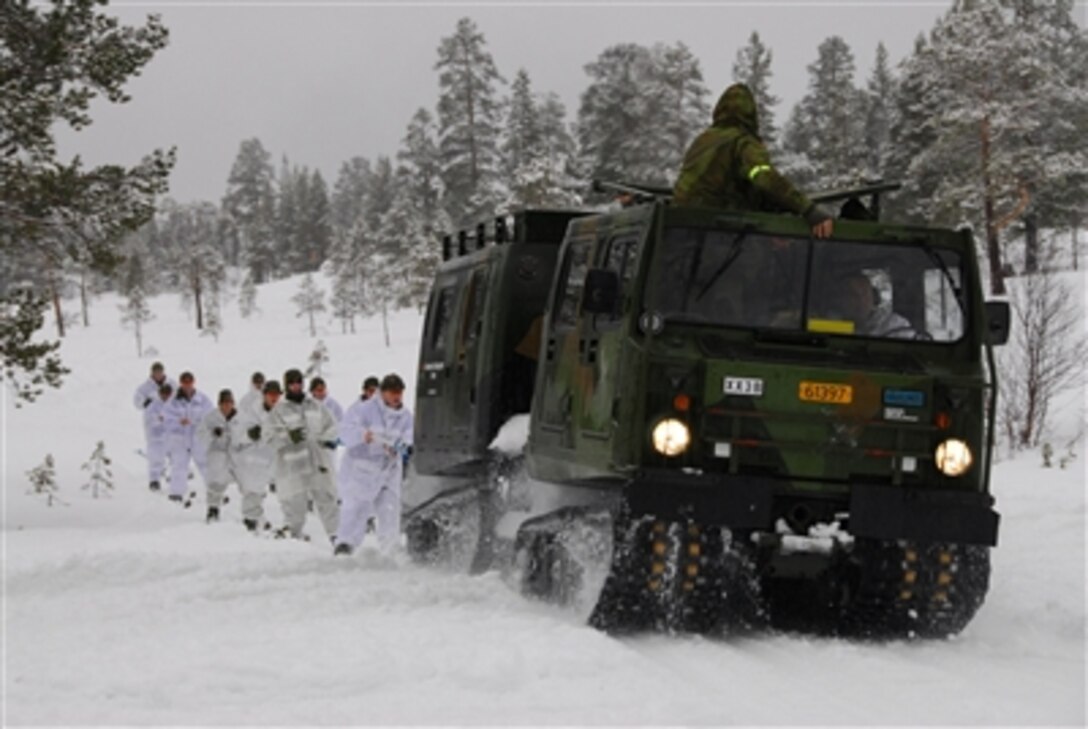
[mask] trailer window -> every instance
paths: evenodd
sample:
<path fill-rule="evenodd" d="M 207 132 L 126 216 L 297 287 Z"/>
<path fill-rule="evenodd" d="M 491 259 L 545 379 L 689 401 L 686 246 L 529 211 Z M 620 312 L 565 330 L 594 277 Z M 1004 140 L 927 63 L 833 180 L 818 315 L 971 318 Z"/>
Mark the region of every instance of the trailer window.
<path fill-rule="evenodd" d="M 436 353 L 444 352 L 446 348 L 446 338 L 453 315 L 453 307 L 456 291 L 456 284 L 444 288 L 439 292 L 432 322 L 430 345 L 431 350 Z"/>

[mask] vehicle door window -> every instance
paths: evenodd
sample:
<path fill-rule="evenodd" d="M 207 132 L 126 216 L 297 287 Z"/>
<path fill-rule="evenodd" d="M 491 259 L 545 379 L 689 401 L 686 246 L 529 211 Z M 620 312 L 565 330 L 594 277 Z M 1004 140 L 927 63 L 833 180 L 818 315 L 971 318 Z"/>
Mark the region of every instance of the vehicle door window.
<path fill-rule="evenodd" d="M 431 335 L 429 343 L 432 352 L 438 354 L 444 353 L 446 349 L 446 341 L 452 318 L 457 288 L 455 284 L 442 289 L 438 294 L 431 326 Z"/>
<path fill-rule="evenodd" d="M 566 263 L 563 288 L 557 300 L 555 319 L 555 327 L 560 328 L 573 328 L 577 326 L 585 280 L 590 264 L 590 249 L 592 241 L 585 240 L 573 242 L 570 246 Z"/>

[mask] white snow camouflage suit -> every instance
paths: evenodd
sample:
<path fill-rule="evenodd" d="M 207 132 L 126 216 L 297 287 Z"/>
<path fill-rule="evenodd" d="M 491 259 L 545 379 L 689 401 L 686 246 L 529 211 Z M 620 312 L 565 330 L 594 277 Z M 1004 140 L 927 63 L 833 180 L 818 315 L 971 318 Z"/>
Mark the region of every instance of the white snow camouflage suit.
<path fill-rule="evenodd" d="M 209 399 L 202 393 L 194 389 L 191 397 L 186 398 L 180 387 L 165 405 L 164 411 L 167 428 L 168 451 L 171 463 L 169 496 L 184 496 L 186 492 L 189 461 L 191 457 L 206 482 L 206 463 L 204 449 L 195 437 L 196 428 L 203 418 L 213 407 Z M 189 424 L 183 424 L 181 420 L 187 420 Z"/>
<path fill-rule="evenodd" d="M 260 521 L 263 516 L 263 500 L 274 477 L 275 451 L 262 437 L 270 410 L 265 410 L 264 402 L 259 402 L 250 409 L 239 409 L 238 415 L 232 420 L 232 437 L 235 448 L 235 463 L 239 486 L 243 496 L 243 517 Z M 261 431 L 256 438 L 251 437 L 251 432 L 255 427 Z"/>
<path fill-rule="evenodd" d="M 161 482 L 164 476 L 164 463 L 167 447 L 165 430 L 162 426 L 161 411 L 163 405 L 158 391 L 162 384 L 169 384 L 176 392 L 176 383 L 168 377 L 164 377 L 163 382 L 159 383 L 149 376 L 136 390 L 133 397 L 133 405 L 142 412 L 145 437 L 145 453 L 148 463 L 148 482 Z M 147 412 L 152 409 L 159 411 L 159 415 Z"/>
<path fill-rule="evenodd" d="M 217 408 L 206 414 L 198 426 L 197 439 L 205 452 L 206 464 L 205 476 L 207 491 L 207 506 L 217 508 L 222 505 L 225 492 L 230 483 L 240 484 L 238 473 L 233 426 L 238 417 L 237 411 L 233 412 L 229 419 Z"/>
<path fill-rule="evenodd" d="M 275 473 L 276 493 L 279 498 L 287 526 L 292 536 L 301 537 L 310 498 L 329 537 L 335 536 L 339 516 L 339 509 L 332 477 L 331 456 L 335 452 L 325 445 L 335 443 L 337 435 L 336 424 L 330 412 L 315 400 L 307 396 L 300 402 L 293 402 L 285 395 L 267 416 L 262 427 L 262 439 L 275 450 Z M 301 428 L 303 436 L 299 443 L 292 442 L 290 432 Z"/>
<path fill-rule="evenodd" d="M 413 444 L 413 415 L 407 407 L 392 409 L 383 402 L 379 394 L 370 399 L 358 401 L 349 408 L 339 426 L 340 439 L 347 449 L 340 466 L 339 487 L 341 499 L 341 519 L 337 534 L 338 542 L 357 548 L 364 540 L 368 518 L 376 515 L 378 540 L 384 551 L 392 548 L 400 539 L 401 485 L 403 474 L 402 449 Z M 369 430 L 373 435 L 373 442 L 366 444 L 363 436 Z"/>

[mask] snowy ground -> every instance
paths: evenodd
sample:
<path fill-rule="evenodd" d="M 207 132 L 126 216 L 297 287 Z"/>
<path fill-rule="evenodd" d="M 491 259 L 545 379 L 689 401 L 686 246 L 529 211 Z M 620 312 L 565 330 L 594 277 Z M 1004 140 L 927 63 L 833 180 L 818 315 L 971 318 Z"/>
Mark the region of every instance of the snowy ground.
<path fill-rule="evenodd" d="M 1067 469 L 1042 470 L 1037 452 L 998 465 L 993 486 L 1003 518 L 990 595 L 975 621 L 955 641 L 869 645 L 782 634 L 727 640 L 658 636 L 612 639 L 583 626 L 582 615 L 524 600 L 493 574 L 473 579 L 404 565 L 384 565 L 367 551 L 352 560 L 333 560 L 314 519 L 311 544 L 252 538 L 241 527 L 234 499 L 222 524 L 203 525 L 201 502 L 187 512 L 146 491 L 139 418 L 129 399 L 154 357 L 136 358 L 132 335 L 117 328 L 117 300 L 106 296 L 94 306 L 91 329 L 75 328 L 64 344 L 65 361 L 74 371 L 64 389 L 18 411 L 9 398 L 3 409 L 3 723 L 8 724 L 553 724 L 1085 724 L 1085 443 L 1075 443 L 1076 458 Z M 242 388 L 254 368 L 274 376 L 303 363 L 313 343 L 287 301 L 296 284 L 283 281 L 260 290 L 261 318 L 244 323 L 230 310 L 220 342 L 198 337 L 172 297 L 159 297 L 145 340 L 156 347 L 171 376 L 190 368 L 210 396 L 222 387 Z M 419 316 L 406 311 L 393 318 L 393 347 L 385 349 L 379 321 L 367 321 L 356 335 L 341 335 L 337 324 L 320 335 L 332 353 L 326 372 L 332 394 L 347 403 L 365 375 L 399 370 L 413 389 Z M 79 468 L 100 438 L 114 458 L 117 492 L 111 499 L 91 499 Z M 71 505 L 50 507 L 26 494 L 26 473 L 49 452 L 57 458 L 61 496 Z M 1083 391 L 1066 394 L 1057 429 L 1066 440 L 1083 418 Z"/>

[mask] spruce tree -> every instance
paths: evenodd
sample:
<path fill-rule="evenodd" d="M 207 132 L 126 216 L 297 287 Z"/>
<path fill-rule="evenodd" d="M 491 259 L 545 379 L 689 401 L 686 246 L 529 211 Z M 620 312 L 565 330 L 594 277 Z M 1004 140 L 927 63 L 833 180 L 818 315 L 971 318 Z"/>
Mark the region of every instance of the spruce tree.
<path fill-rule="evenodd" d="M 746 46 L 740 49 L 737 53 L 732 72 L 733 80 L 747 85 L 751 90 L 756 101 L 760 136 L 767 147 L 772 148 L 776 146 L 778 139 L 778 128 L 775 122 L 774 108 L 780 100 L 770 92 L 771 66 L 773 59 L 773 52 L 763 44 L 757 31 L 753 31 Z"/>
<path fill-rule="evenodd" d="M 239 293 L 239 310 L 241 315 L 244 319 L 248 319 L 254 312 L 258 312 L 259 309 L 256 303 L 257 291 L 251 272 L 247 271 L 243 280 Z"/>
<path fill-rule="evenodd" d="M 472 224 L 492 214 L 501 197 L 499 140 L 501 119 L 498 86 L 505 83 L 486 47 L 484 36 L 470 18 L 461 18 L 454 34 L 441 40 L 435 67 L 439 72 L 440 97 L 438 102 L 439 148 L 442 180 L 444 187 L 443 207 L 457 226 Z"/>
<path fill-rule="evenodd" d="M 370 180 L 373 174 L 369 160 L 362 157 L 354 157 L 341 165 L 330 198 L 330 235 L 345 233 L 352 228 L 362 214 L 369 191 Z"/>
<path fill-rule="evenodd" d="M 87 461 L 80 468 L 88 473 L 88 480 L 81 488 L 90 491 L 93 498 L 97 499 L 100 493 L 107 496 L 115 489 L 113 482 L 113 476 L 110 466 L 112 462 L 105 452 L 104 441 L 98 441 L 96 447 Z"/>
<path fill-rule="evenodd" d="M 852 51 L 841 37 L 832 36 L 819 45 L 817 61 L 807 66 L 810 76 L 808 91 L 792 114 L 785 131 L 785 146 L 790 153 L 803 156 L 812 167 L 816 185 L 822 188 L 835 188 L 861 182 L 865 176 L 865 104 L 863 95 L 854 85 L 854 59 Z"/>
<path fill-rule="evenodd" d="M 579 165 L 591 179 L 666 183 L 663 173 L 656 168 L 653 150 L 660 140 L 656 130 L 651 130 L 654 102 L 645 92 L 646 81 L 652 76 L 653 60 L 649 50 L 637 44 L 627 43 L 609 47 L 584 68 L 591 82 L 581 95 L 577 123 Z"/>
<path fill-rule="evenodd" d="M 308 316 L 310 337 L 316 336 L 316 315 L 326 310 L 324 300 L 325 292 L 318 287 L 311 273 L 306 273 L 302 280 L 299 290 L 290 300 L 298 306 L 297 317 Z"/>
<path fill-rule="evenodd" d="M 146 299 L 146 295 L 141 284 L 137 283 L 127 290 L 125 303 L 119 307 L 122 313 L 121 323 L 132 325 L 135 335 L 138 357 L 143 357 L 143 326 L 154 318 Z"/>
<path fill-rule="evenodd" d="M 890 138 L 891 116 L 891 107 L 894 102 L 895 86 L 894 78 L 888 64 L 888 53 L 882 41 L 877 47 L 873 70 L 867 83 L 865 107 L 866 114 L 864 143 L 867 154 L 866 163 L 867 178 L 880 180 L 883 176 L 883 161 L 886 155 Z"/>
<path fill-rule="evenodd" d="M 55 465 L 52 454 L 47 454 L 42 464 L 25 473 L 30 481 L 30 489 L 26 493 L 43 496 L 48 506 L 52 506 L 54 502 L 67 505 L 58 495 L 59 487 L 56 482 Z"/>
<path fill-rule="evenodd" d="M 276 269 L 276 211 L 274 177 L 269 154 L 258 139 L 254 138 L 242 142 L 228 179 L 228 188 L 221 204 L 231 225 L 232 236 L 228 250 L 228 262 L 233 265 L 245 265 L 252 273 L 256 283 L 262 283 L 270 279 Z"/>

